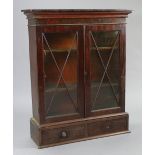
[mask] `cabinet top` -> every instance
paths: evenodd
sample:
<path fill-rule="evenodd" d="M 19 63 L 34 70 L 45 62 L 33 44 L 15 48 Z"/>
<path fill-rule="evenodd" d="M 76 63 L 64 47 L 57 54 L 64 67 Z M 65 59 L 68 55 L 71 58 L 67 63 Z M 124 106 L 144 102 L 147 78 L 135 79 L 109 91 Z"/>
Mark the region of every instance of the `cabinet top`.
<path fill-rule="evenodd" d="M 75 18 L 80 16 L 80 15 L 85 18 L 97 17 L 109 17 L 113 16 L 118 17 L 125 17 L 133 11 L 130 10 L 114 9 L 26 9 L 21 11 L 29 17 L 27 18 L 45 18 L 45 16 L 48 16 L 62 18 L 68 17 Z"/>
<path fill-rule="evenodd" d="M 52 12 L 50 13 L 54 12 L 52 13 L 57 12 L 67 12 L 65 13 L 69 12 L 67 13 L 72 12 L 96 12 L 111 13 L 126 13 L 128 14 L 132 12 L 132 10 L 118 9 L 27 9 L 23 10 L 20 10 L 25 13 L 36 12 Z"/>

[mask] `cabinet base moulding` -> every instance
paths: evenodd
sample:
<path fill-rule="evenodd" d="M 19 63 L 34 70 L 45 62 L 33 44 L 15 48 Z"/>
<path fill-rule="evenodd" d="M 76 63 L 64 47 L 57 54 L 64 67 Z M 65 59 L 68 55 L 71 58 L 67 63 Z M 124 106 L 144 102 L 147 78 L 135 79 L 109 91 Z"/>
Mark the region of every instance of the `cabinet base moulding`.
<path fill-rule="evenodd" d="M 68 122 L 67 121 L 59 123 L 55 123 L 40 125 L 39 124 L 34 118 L 31 118 L 30 125 L 31 132 L 31 136 L 34 141 L 38 146 L 38 148 L 42 148 L 71 143 L 81 141 L 88 140 L 96 138 L 104 137 L 122 134 L 126 133 L 130 133 L 129 128 L 128 130 L 129 117 L 127 113 L 117 113 L 119 114 L 104 115 L 104 116 L 85 118 L 83 119 L 79 119 Z"/>

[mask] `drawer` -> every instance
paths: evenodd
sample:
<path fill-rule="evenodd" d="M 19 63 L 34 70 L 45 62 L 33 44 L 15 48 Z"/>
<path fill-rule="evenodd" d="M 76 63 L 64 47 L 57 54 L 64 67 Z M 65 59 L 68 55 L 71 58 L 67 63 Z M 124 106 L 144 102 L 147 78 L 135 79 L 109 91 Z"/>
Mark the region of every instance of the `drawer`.
<path fill-rule="evenodd" d="M 55 128 L 50 128 L 42 129 L 42 145 L 46 145 L 50 144 L 59 143 L 71 140 L 83 138 L 85 137 L 85 125 L 83 124 L 79 124 L 81 125 L 74 125 L 65 127 Z"/>
<path fill-rule="evenodd" d="M 128 118 L 126 117 L 122 117 L 118 118 L 115 118 L 103 119 L 91 122 L 87 124 L 87 128 L 88 136 L 94 136 L 98 135 L 107 134 L 119 132 L 128 130 Z"/>

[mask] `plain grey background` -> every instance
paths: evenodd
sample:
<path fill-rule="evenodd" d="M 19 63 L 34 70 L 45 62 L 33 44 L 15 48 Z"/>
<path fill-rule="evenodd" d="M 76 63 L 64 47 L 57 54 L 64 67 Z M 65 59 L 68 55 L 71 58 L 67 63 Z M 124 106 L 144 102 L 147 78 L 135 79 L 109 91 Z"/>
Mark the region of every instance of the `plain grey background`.
<path fill-rule="evenodd" d="M 55 0 L 14 0 L 14 58 L 14 155 L 25 155 L 29 154 L 34 155 L 85 155 L 108 155 L 142 155 L 141 148 L 142 147 L 141 140 L 141 100 L 142 96 L 141 91 L 141 42 L 142 35 L 141 32 L 141 16 L 142 12 L 141 8 L 141 0 L 107 0 Z M 29 121 L 32 116 L 31 97 L 30 77 L 29 54 L 28 34 L 26 17 L 21 13 L 21 9 L 37 9 L 42 9 L 108 9 L 129 9 L 134 10 L 127 20 L 127 45 L 126 50 L 127 54 L 126 75 L 126 110 L 130 115 L 130 126 L 131 134 L 128 134 L 111 137 L 103 138 L 70 144 L 59 146 L 43 149 L 38 149 L 31 139 L 30 136 Z"/>

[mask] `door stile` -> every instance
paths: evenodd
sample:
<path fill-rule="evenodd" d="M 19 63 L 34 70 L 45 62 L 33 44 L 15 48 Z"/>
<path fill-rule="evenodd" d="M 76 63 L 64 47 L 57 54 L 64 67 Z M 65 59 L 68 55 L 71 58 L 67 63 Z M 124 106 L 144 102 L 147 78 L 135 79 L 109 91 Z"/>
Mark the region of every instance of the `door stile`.
<path fill-rule="evenodd" d="M 90 115 L 91 109 L 91 105 L 90 94 L 91 96 L 90 91 L 90 54 L 89 50 L 90 52 L 89 46 L 90 48 L 90 38 L 89 33 L 86 28 L 88 27 L 85 27 L 85 72 L 84 70 L 85 74 L 84 73 L 85 77 L 85 117 L 89 117 Z"/>
<path fill-rule="evenodd" d="M 126 111 L 125 110 L 125 84 L 126 68 L 126 26 L 127 25 L 123 24 L 120 31 L 120 95 L 119 102 L 121 109 L 122 112 Z"/>
<path fill-rule="evenodd" d="M 79 50 L 78 55 L 78 77 L 77 75 L 78 79 L 78 83 L 77 85 L 78 89 L 77 92 L 78 90 L 78 95 L 77 99 L 80 107 L 80 111 L 81 117 L 84 117 L 85 113 L 85 106 L 84 97 L 85 99 L 84 91 L 84 87 L 85 89 L 84 84 L 84 38 L 83 34 L 84 34 L 83 28 L 84 27 L 80 26 L 80 33 L 78 33 L 78 52 Z"/>

